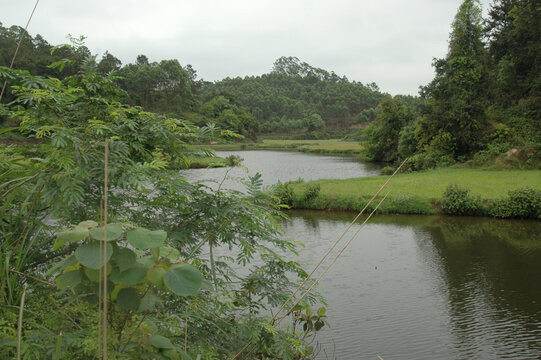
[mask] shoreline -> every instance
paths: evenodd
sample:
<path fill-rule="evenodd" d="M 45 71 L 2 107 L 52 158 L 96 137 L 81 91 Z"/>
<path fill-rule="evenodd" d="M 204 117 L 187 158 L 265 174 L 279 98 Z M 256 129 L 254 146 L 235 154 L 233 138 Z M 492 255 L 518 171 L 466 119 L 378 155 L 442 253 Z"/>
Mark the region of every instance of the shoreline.
<path fill-rule="evenodd" d="M 457 185 L 470 192 L 467 194 L 481 204 L 478 213 L 470 215 L 485 216 L 493 216 L 493 207 L 509 198 L 509 193 L 527 188 L 541 193 L 541 170 L 507 170 L 503 171 L 472 169 L 446 168 L 414 173 L 397 174 L 388 185 L 366 210 L 371 212 L 385 194 L 390 190 L 388 197 L 380 206 L 377 213 L 400 214 L 414 214 L 429 215 L 446 214 L 442 207 L 442 201 L 446 190 L 449 185 Z M 358 212 L 365 206 L 389 176 L 381 176 L 337 180 L 320 180 L 282 184 L 282 196 L 286 193 L 286 203 L 293 209 L 302 209 L 332 211 L 347 211 Z M 520 213 L 517 209 L 514 217 L 519 217 Z"/>

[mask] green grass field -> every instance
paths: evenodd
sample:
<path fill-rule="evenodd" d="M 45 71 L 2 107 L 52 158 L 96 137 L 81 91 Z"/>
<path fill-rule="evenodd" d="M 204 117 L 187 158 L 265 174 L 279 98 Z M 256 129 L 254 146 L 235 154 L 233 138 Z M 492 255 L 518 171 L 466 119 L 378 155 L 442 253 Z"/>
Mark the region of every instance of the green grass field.
<path fill-rule="evenodd" d="M 448 185 L 455 184 L 471 190 L 471 195 L 478 195 L 487 200 L 503 198 L 512 190 L 528 187 L 541 191 L 541 170 L 519 171 L 494 171 L 475 169 L 446 168 L 424 172 L 401 174 L 396 175 L 380 195 L 381 196 L 390 190 L 388 198 L 382 205 L 381 210 L 385 212 L 408 213 L 439 213 L 437 202 L 442 198 L 444 192 Z M 371 198 L 388 178 L 388 176 L 376 176 L 378 177 L 359 178 L 340 180 L 321 180 L 291 185 L 294 192 L 294 207 L 305 208 L 358 211 L 365 204 L 367 199 Z M 306 189 L 313 184 L 320 185 L 319 197 L 310 201 L 303 200 Z"/>
<path fill-rule="evenodd" d="M 260 142 L 256 143 L 246 143 L 224 144 L 210 145 L 206 147 L 216 150 L 283 150 L 309 152 L 344 154 L 360 154 L 364 149 L 363 145 L 357 142 L 350 142 L 339 139 L 315 140 L 291 140 L 269 139 L 264 139 Z"/>

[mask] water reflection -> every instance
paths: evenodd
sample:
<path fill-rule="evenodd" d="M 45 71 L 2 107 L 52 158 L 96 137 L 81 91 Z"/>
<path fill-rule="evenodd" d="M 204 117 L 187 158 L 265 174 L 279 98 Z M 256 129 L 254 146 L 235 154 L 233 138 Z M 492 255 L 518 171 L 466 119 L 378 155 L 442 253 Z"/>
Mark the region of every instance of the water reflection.
<path fill-rule="evenodd" d="M 529 221 L 503 221 L 474 218 L 456 218 L 417 216 L 377 216 L 361 233 L 322 283 L 324 295 L 328 298 L 331 328 L 324 331 L 318 339 L 329 356 L 340 359 L 359 358 L 374 359 L 378 353 L 385 359 L 399 358 L 431 359 L 438 358 L 469 359 L 498 358 L 528 359 L 541 357 L 541 255 L 541 223 Z M 307 247 L 302 253 L 303 259 L 309 266 L 313 265 L 347 225 L 354 214 L 311 212 L 292 212 L 290 221 L 285 224 L 287 235 L 306 243 Z M 322 352 L 320 358 L 327 358 Z"/>
<path fill-rule="evenodd" d="M 449 300 L 449 315 L 457 345 L 462 357 L 470 356 L 476 358 L 532 358 L 533 354 L 541 355 L 541 344 L 538 340 L 541 333 L 541 284 L 539 280 L 541 275 L 541 243 L 539 222 L 502 221 L 446 218 L 424 228 L 431 234 L 433 244 L 441 258 L 442 273 L 447 285 Z"/>

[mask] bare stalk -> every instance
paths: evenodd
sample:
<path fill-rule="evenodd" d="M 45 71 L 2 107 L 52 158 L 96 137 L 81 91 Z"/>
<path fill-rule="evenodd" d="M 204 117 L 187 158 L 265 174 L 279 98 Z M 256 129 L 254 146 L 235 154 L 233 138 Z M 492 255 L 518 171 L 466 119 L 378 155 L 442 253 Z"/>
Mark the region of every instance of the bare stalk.
<path fill-rule="evenodd" d="M 17 343 L 17 360 L 21 360 L 21 356 L 22 334 L 22 329 L 23 315 L 24 309 L 25 297 L 27 286 L 25 283 L 23 290 L 23 294 L 22 292 L 20 307 L 19 312 L 18 326 Z"/>
<path fill-rule="evenodd" d="M 107 295 L 107 235 L 108 197 L 108 157 L 109 153 L 108 149 L 109 145 L 109 141 L 107 137 L 105 140 L 104 181 L 104 200 L 103 223 L 103 285 L 103 305 L 104 303 L 103 312 L 103 359 L 107 360 L 108 356 L 107 335 L 107 312 L 108 308 Z"/>

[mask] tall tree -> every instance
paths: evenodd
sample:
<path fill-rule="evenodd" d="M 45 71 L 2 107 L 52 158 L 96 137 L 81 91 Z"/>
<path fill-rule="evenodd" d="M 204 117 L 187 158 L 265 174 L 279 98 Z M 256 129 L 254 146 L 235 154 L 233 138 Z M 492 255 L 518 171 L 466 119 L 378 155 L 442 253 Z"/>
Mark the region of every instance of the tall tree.
<path fill-rule="evenodd" d="M 399 156 L 398 149 L 401 129 L 413 120 L 414 115 L 410 108 L 404 104 L 404 102 L 398 97 L 385 99 L 381 102 L 376 109 L 376 117 L 373 123 L 365 130 L 369 143 L 368 153 L 372 160 L 379 161 L 389 162 L 397 160 Z"/>
<path fill-rule="evenodd" d="M 103 54 L 102 58 L 98 64 L 97 69 L 98 73 L 105 75 L 114 70 L 118 70 L 121 68 L 122 62 L 117 58 L 107 51 Z"/>
<path fill-rule="evenodd" d="M 469 154 L 477 150 L 480 144 L 480 136 L 487 127 L 485 112 L 486 91 L 488 70 L 487 65 L 487 55 L 482 39 L 482 18 L 480 5 L 478 0 L 465 0 L 461 5 L 452 24 L 447 56 L 443 59 L 435 59 L 433 63 L 436 74 L 432 82 L 421 90 L 421 94 L 427 101 L 425 116 L 419 121 L 418 130 L 420 144 L 436 146 L 455 157 Z"/>
<path fill-rule="evenodd" d="M 492 62 L 491 83 L 491 96 L 500 108 L 498 113 L 503 114 L 499 120 L 506 123 L 515 131 L 515 138 L 521 139 L 527 143 L 537 143 L 541 141 L 541 0 L 496 0 L 490 9 L 486 29 L 489 42 L 489 50 Z"/>

